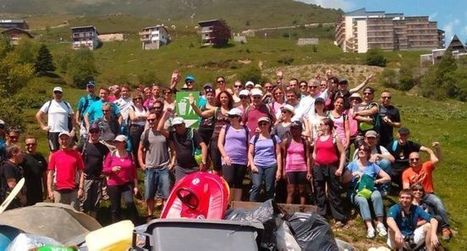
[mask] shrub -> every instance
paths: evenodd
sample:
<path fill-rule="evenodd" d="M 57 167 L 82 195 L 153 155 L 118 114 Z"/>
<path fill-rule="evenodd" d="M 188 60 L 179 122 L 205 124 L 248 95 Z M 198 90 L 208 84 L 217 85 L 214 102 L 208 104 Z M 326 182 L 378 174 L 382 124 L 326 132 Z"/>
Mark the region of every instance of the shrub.
<path fill-rule="evenodd" d="M 381 50 L 379 49 L 370 49 L 366 54 L 366 64 L 372 66 L 376 66 L 385 67 L 387 62 L 387 60 L 383 55 Z"/>

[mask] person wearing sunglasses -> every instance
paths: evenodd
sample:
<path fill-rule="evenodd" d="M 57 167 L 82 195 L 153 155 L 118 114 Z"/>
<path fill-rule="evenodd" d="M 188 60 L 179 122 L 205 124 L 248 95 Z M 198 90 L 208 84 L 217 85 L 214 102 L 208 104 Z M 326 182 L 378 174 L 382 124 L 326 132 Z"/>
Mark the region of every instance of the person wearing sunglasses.
<path fill-rule="evenodd" d="M 240 96 L 240 92 L 245 88 L 240 80 L 236 80 L 234 83 L 233 88 L 233 92 L 234 106 L 236 107 L 240 105 L 241 101 Z"/>
<path fill-rule="evenodd" d="M 26 191 L 27 205 L 33 205 L 39 202 L 42 202 L 45 197 L 43 191 L 47 192 L 46 179 L 47 162 L 43 155 L 37 151 L 37 139 L 33 136 L 27 136 L 25 140 L 25 147 L 24 160 L 21 164 L 23 168 L 23 174 L 25 178 L 25 185 L 28 189 Z"/>
<path fill-rule="evenodd" d="M 268 117 L 274 120 L 272 123 L 276 122 L 275 121 L 275 116 L 271 112 L 268 106 L 262 102 L 263 92 L 259 89 L 256 88 L 251 91 L 252 102 L 248 108 L 244 112 L 242 121 L 244 125 L 248 127 L 250 131 L 250 136 L 255 133 L 258 126 L 258 119 L 262 117 Z"/>
<path fill-rule="evenodd" d="M 129 135 L 132 147 L 133 156 L 137 156 L 139 142 L 142 134 L 145 128 L 147 116 L 149 115 L 149 111 L 143 104 L 143 97 L 140 93 L 138 94 L 134 94 L 132 98 L 133 104 L 129 110 L 129 117 L 130 121 L 129 130 Z"/>
<path fill-rule="evenodd" d="M 261 189 L 262 183 L 265 182 L 265 198 L 266 200 L 274 198 L 275 188 L 276 181 L 282 178 L 282 162 L 280 141 L 279 137 L 275 135 L 271 135 L 270 129 L 271 127 L 271 120 L 267 117 L 260 117 L 258 120 L 257 125 L 259 133 L 254 134 L 254 135 L 249 142 L 248 157 L 251 171 L 252 187 L 251 187 L 249 200 L 255 202 L 259 201 L 259 197 Z"/>
<path fill-rule="evenodd" d="M 345 101 L 345 106 L 347 110 L 350 106 L 350 104 L 348 98 L 349 98 L 351 94 L 358 92 L 361 90 L 370 82 L 374 75 L 370 74 L 361 84 L 351 89 L 348 89 L 348 84 L 349 84 L 347 79 L 342 79 L 338 81 L 337 89 L 333 94 L 332 99 L 332 103 L 334 102 L 337 97 L 343 97 Z M 332 81 L 335 82 L 335 80 Z"/>
<path fill-rule="evenodd" d="M 184 91 L 193 91 L 194 89 L 195 81 L 195 77 L 192 75 L 190 74 L 186 76 L 185 80 L 185 84 L 182 89 Z"/>
<path fill-rule="evenodd" d="M 287 104 L 281 108 L 281 116 L 278 123 L 274 125 L 273 129 L 272 130 L 272 134 L 276 135 L 282 140 L 284 140 L 286 136 L 290 133 L 290 128 L 292 121 L 292 117 L 294 116 L 295 112 L 295 111 L 294 107 L 288 104 Z"/>
<path fill-rule="evenodd" d="M 392 94 L 388 90 L 384 90 L 381 94 L 380 98 L 379 113 L 379 117 L 381 120 L 379 131 L 380 137 L 380 143 L 385 146 L 389 144 L 393 139 L 393 128 L 401 128 L 401 122 L 399 110 L 391 104 Z"/>
<path fill-rule="evenodd" d="M 417 183 L 422 185 L 425 192 L 424 201 L 428 204 L 432 206 L 435 211 L 441 218 L 445 224 L 442 227 L 443 239 L 449 240 L 452 235 L 449 225 L 449 219 L 447 215 L 447 212 L 441 199 L 435 194 L 433 178 L 433 172 L 441 154 L 441 150 L 439 142 L 433 142 L 433 148 L 436 150 L 427 149 L 430 156 L 430 160 L 423 162 L 421 161 L 419 152 L 412 152 L 409 156 L 409 166 L 402 174 L 403 188 L 408 188 Z"/>
<path fill-rule="evenodd" d="M 239 94 L 240 101 L 239 104 L 238 104 L 234 106 L 242 111 L 242 113 L 246 111 L 249 106 L 251 101 L 250 92 L 247 90 L 241 90 Z"/>
<path fill-rule="evenodd" d="M 112 107 L 111 103 L 104 103 L 102 107 L 102 109 L 103 117 L 102 117 L 93 122 L 97 124 L 101 131 L 100 140 L 101 140 L 106 143 L 106 145 L 110 147 L 110 149 L 114 149 L 112 143 L 115 137 L 119 134 L 120 130 L 120 126 L 118 118 L 112 115 L 111 110 L 112 112 Z"/>
<path fill-rule="evenodd" d="M 4 202 L 3 201 L 8 195 L 15 187 L 18 182 L 23 178 L 23 170 L 22 163 L 24 159 L 24 155 L 18 145 L 11 145 L 6 148 L 6 159 L 0 165 L 0 201 Z M 25 189 L 22 189 L 9 205 L 6 209 L 11 209 L 21 207 L 26 205 L 27 199 L 25 192 Z"/>
<path fill-rule="evenodd" d="M 224 77 L 222 76 L 218 76 L 216 79 L 216 85 L 217 87 L 215 91 L 216 95 L 216 96 L 222 92 L 225 91 L 229 92 L 232 96 L 234 93 L 234 91 L 230 88 L 227 87 L 226 81 Z"/>

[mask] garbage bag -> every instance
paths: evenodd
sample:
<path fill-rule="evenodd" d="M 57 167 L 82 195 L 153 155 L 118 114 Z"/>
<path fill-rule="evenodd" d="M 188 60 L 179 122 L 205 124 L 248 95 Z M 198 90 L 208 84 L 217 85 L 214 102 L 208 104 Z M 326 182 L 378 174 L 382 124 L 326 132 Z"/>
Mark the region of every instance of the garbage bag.
<path fill-rule="evenodd" d="M 49 237 L 32 234 L 21 233 L 10 243 L 7 249 L 7 251 L 25 250 L 29 250 L 39 248 L 48 245 L 59 246 L 63 245 L 62 244 Z"/>
<path fill-rule="evenodd" d="M 294 234 L 295 239 L 300 246 L 302 250 L 338 251 L 338 248 L 333 233 L 330 226 L 324 218 L 317 214 L 313 214 L 296 212 L 287 220 Z"/>
<path fill-rule="evenodd" d="M 291 232 L 291 231 L 286 222 L 284 221 L 279 227 L 276 232 L 277 249 L 283 251 L 292 251 L 301 250 L 301 249 Z"/>
<path fill-rule="evenodd" d="M 353 246 L 349 243 L 344 241 L 337 238 L 335 240 L 337 244 L 339 251 L 353 251 L 355 250 Z"/>

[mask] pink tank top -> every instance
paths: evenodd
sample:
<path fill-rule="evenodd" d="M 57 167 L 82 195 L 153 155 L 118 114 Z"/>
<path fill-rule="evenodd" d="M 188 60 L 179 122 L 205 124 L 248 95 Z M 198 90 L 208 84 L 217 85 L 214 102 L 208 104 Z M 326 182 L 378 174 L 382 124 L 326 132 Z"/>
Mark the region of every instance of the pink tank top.
<path fill-rule="evenodd" d="M 345 139 L 346 141 L 345 132 L 345 123 L 344 116 L 347 116 L 343 114 L 342 115 L 338 117 L 334 117 L 331 112 L 330 114 L 329 112 L 329 117 L 334 123 L 335 131 L 341 142 L 341 143 L 345 145 Z"/>
<path fill-rule="evenodd" d="M 316 158 L 315 159 L 316 164 L 321 165 L 329 165 L 334 164 L 338 161 L 338 157 L 336 151 L 336 147 L 333 141 L 334 139 L 331 135 L 327 140 L 323 141 L 319 138 L 316 140 L 315 147 Z"/>
<path fill-rule="evenodd" d="M 300 172 L 307 171 L 307 164 L 305 159 L 305 155 L 304 146 L 302 142 L 297 142 L 293 140 L 291 140 L 290 144 L 287 150 L 287 153 L 285 171 L 286 173 L 291 172 Z"/>

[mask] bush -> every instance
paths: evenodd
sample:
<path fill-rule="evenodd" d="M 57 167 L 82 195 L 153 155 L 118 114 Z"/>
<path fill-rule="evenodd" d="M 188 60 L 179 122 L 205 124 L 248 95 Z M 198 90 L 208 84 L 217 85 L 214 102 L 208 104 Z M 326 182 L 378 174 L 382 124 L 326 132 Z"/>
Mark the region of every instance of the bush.
<path fill-rule="evenodd" d="M 252 67 L 244 71 L 239 74 L 239 80 L 243 83 L 248 82 L 246 81 L 251 81 L 256 84 L 261 83 L 263 82 L 263 78 L 260 69 L 256 67 Z"/>
<path fill-rule="evenodd" d="M 291 65 L 293 63 L 294 59 L 294 58 L 287 56 L 281 58 L 276 62 L 286 65 Z"/>
<path fill-rule="evenodd" d="M 381 50 L 379 49 L 370 49 L 366 54 L 366 64 L 372 66 L 376 66 L 385 67 L 387 62 L 387 60 L 383 55 Z"/>
<path fill-rule="evenodd" d="M 385 68 L 380 76 L 380 81 L 384 87 L 392 88 L 397 89 L 398 87 L 398 74 L 394 69 L 386 68 Z"/>
<path fill-rule="evenodd" d="M 91 51 L 87 49 L 81 49 L 76 51 L 72 57 L 67 67 L 67 72 L 68 78 L 72 81 L 72 85 L 80 89 L 84 89 L 87 82 L 94 79 L 97 74 L 97 70 L 94 57 Z"/>

